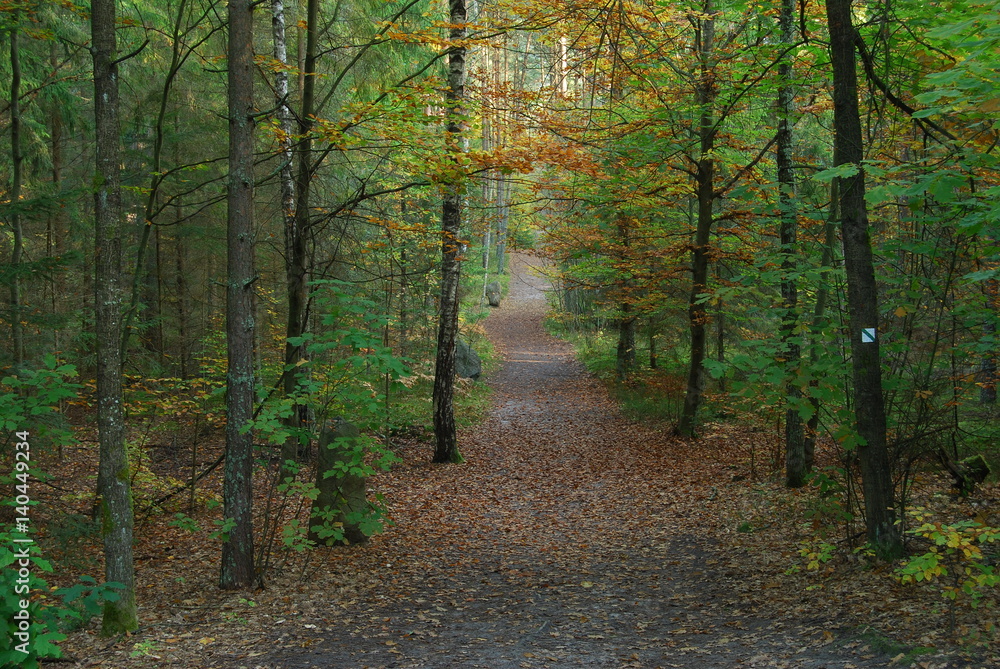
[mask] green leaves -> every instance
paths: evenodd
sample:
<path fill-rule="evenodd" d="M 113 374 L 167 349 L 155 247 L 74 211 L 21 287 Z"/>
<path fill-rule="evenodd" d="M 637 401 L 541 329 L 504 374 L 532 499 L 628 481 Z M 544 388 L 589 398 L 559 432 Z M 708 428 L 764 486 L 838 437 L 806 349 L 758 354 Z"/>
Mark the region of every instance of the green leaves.
<path fill-rule="evenodd" d="M 0 580 L 0 619 L 5 632 L 0 635 L 0 667 L 38 667 L 40 659 L 62 657 L 62 651 L 56 644 L 66 638 L 64 631 L 89 621 L 92 616 L 100 615 L 104 602 L 119 600 L 124 585 L 116 582 L 99 583 L 92 576 L 82 575 L 76 584 L 56 590 L 47 597 L 37 597 L 38 593 L 50 593 L 48 583 L 38 574 L 53 571 L 51 564 L 39 556 L 37 545 L 31 543 L 28 558 L 30 574 L 25 581 L 19 574 L 19 569 L 6 568 L 15 563 L 22 567 L 24 558 L 11 550 L 13 536 L 7 532 L 0 532 Z M 14 632 L 24 632 L 14 615 L 20 615 L 22 600 L 29 601 L 27 612 L 30 623 L 27 631 L 31 642 L 23 644 Z"/>
<path fill-rule="evenodd" d="M 1000 574 L 983 551 L 983 545 L 1000 542 L 1000 528 L 991 527 L 972 520 L 965 520 L 952 523 L 933 522 L 925 508 L 919 507 L 908 510 L 909 514 L 921 524 L 907 533 L 931 542 L 930 551 L 913 557 L 896 570 L 896 577 L 902 583 L 937 583 L 944 598 L 955 601 L 964 596 L 968 598 L 971 605 L 976 606 L 984 590 L 1000 585 Z M 954 577 L 946 582 L 941 578 L 950 575 Z"/>
<path fill-rule="evenodd" d="M 32 429 L 36 434 L 40 431 L 65 444 L 73 442 L 72 434 L 67 430 L 38 419 L 56 413 L 61 402 L 75 398 L 82 386 L 72 381 L 76 376 L 76 368 L 72 365 L 60 364 L 54 355 L 47 355 L 43 360 L 43 368 L 23 370 L 15 375 L 9 375 L 0 380 L 0 427 L 6 431 L 25 430 L 30 419 Z"/>
<path fill-rule="evenodd" d="M 829 183 L 836 178 L 845 178 L 857 175 L 859 171 L 859 166 L 854 163 L 845 163 L 834 167 L 823 170 L 813 175 L 813 180 L 823 183 Z"/>

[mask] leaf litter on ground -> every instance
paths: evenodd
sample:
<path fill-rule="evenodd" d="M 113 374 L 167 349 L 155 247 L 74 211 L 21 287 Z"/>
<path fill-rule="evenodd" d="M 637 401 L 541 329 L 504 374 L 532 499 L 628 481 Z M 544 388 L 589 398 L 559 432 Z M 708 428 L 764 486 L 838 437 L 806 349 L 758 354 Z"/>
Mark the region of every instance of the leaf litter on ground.
<path fill-rule="evenodd" d="M 755 470 L 777 438 L 745 423 L 709 424 L 702 440 L 684 441 L 671 436 L 668 426 L 625 419 L 603 385 L 576 361 L 568 345 L 544 333 L 544 262 L 530 256 L 514 255 L 510 296 L 486 321 L 487 333 L 507 362 L 492 379 L 495 406 L 488 420 L 460 434 L 465 465 L 430 465 L 430 444 L 411 440 L 398 449 L 403 462 L 371 483 L 390 503 L 394 526 L 365 545 L 319 550 L 293 561 L 261 591 L 225 594 L 216 589 L 216 558 L 206 538 L 179 534 L 157 543 L 146 539 L 138 551 L 142 629 L 130 639 L 100 640 L 89 629 L 74 634 L 65 646 L 79 666 L 302 667 L 802 667 L 827 668 L 1000 666 L 988 644 L 953 645 L 945 632 L 946 605 L 929 591 L 900 586 L 887 566 L 838 557 L 817 570 L 789 570 L 798 563 L 807 492 L 790 492 Z M 959 611 L 965 630 L 984 630 L 995 607 Z"/>

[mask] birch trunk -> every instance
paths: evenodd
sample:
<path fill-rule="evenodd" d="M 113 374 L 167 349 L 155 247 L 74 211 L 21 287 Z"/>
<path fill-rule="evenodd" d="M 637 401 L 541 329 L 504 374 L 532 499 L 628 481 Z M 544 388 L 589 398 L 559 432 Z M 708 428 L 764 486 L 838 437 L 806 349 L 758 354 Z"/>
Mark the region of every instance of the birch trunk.
<path fill-rule="evenodd" d="M 456 176 L 451 183 L 445 184 L 442 208 L 442 257 L 440 307 L 433 401 L 434 425 L 436 446 L 433 462 L 462 462 L 462 457 L 458 449 L 453 401 L 455 370 L 455 348 L 458 325 L 458 293 L 460 274 L 460 235 L 462 222 L 463 184 L 460 176 Z M 449 0 L 452 45 L 449 56 L 448 75 L 446 146 L 457 166 L 459 154 L 463 152 L 463 138 L 466 65 L 465 67 L 466 48 L 459 43 L 466 37 L 466 0 Z"/>
<path fill-rule="evenodd" d="M 284 168 L 281 175 L 282 187 L 282 201 L 285 208 L 284 229 L 287 312 L 285 358 L 286 370 L 282 389 L 288 397 L 296 393 L 301 384 L 302 367 L 292 367 L 307 357 L 306 347 L 298 341 L 307 329 L 307 240 L 310 223 L 310 191 L 313 172 L 312 159 L 312 132 L 315 101 L 316 66 L 318 37 L 318 0 L 308 0 L 306 8 L 305 46 L 302 79 L 302 105 L 299 116 L 299 137 L 297 150 L 297 172 L 294 182 L 294 191 L 287 194 Z M 298 438 L 307 423 L 307 407 L 297 405 L 284 423 L 293 433 L 282 447 L 282 460 L 302 461 L 303 451 L 308 452 L 308 445 L 303 446 Z M 275 53 L 278 49 L 277 27 L 275 27 Z M 284 111 L 279 109 L 281 124 L 285 123 Z M 292 169 L 290 161 L 287 170 L 290 178 Z M 291 114 L 289 109 L 287 119 L 290 128 Z M 292 147 L 290 143 L 287 148 L 291 153 Z"/>

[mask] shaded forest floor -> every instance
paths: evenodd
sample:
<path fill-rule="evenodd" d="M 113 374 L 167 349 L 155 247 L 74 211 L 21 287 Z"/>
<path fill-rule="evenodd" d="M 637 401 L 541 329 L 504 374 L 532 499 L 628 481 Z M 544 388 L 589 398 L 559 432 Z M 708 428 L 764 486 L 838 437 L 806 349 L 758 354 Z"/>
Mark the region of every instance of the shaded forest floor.
<path fill-rule="evenodd" d="M 997 602 L 955 608 L 953 620 L 938 591 L 898 585 L 890 568 L 843 551 L 813 570 L 804 568 L 799 546 L 812 497 L 782 490 L 778 482 L 753 476 L 750 455 L 772 450 L 774 437 L 740 424 L 712 424 L 699 442 L 678 441 L 665 426 L 639 424 L 623 418 L 604 387 L 577 363 L 567 345 L 543 332 L 545 282 L 527 256 L 515 256 L 510 294 L 485 327 L 506 362 L 487 382 L 495 389 L 493 412 L 486 422 L 461 434 L 464 466 L 430 465 L 430 445 L 413 442 L 398 450 L 404 461 L 372 484 L 389 501 L 395 525 L 366 545 L 296 555 L 261 591 L 225 594 L 216 590 L 218 546 L 202 533 L 171 532 L 157 537 L 143 536 L 137 552 L 142 629 L 127 639 L 100 640 L 93 629 L 76 632 L 64 646 L 76 666 L 149 667 L 153 666 L 278 668 L 325 667 L 806 667 L 819 668 L 1000 666 L 987 633 Z M 962 504 L 997 510 L 995 486 Z M 947 492 L 947 482 L 927 476 L 926 496 Z"/>

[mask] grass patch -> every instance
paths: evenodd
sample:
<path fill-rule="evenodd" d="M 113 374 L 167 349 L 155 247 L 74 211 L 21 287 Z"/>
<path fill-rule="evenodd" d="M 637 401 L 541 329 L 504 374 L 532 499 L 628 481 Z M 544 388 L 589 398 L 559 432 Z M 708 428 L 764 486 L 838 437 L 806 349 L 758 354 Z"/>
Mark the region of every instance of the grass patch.
<path fill-rule="evenodd" d="M 658 350 L 658 363 L 655 369 L 648 366 L 648 349 L 637 350 L 637 367 L 625 382 L 616 381 L 616 360 L 617 332 L 612 329 L 579 327 L 576 323 L 561 320 L 558 315 L 545 320 L 548 332 L 570 343 L 579 359 L 591 373 L 605 381 L 611 394 L 626 416 L 634 420 L 674 423 L 679 419 L 686 390 L 687 371 L 683 352 L 675 348 Z M 712 393 L 706 392 L 701 416 L 703 421 L 710 420 L 725 409 Z"/>
<path fill-rule="evenodd" d="M 892 658 L 893 662 L 901 666 L 909 666 L 909 663 L 917 661 L 922 656 L 936 653 L 936 648 L 920 646 L 909 646 L 889 638 L 871 627 L 866 627 L 859 630 L 855 636 L 856 639 L 865 643 L 873 650 L 879 653 Z"/>

